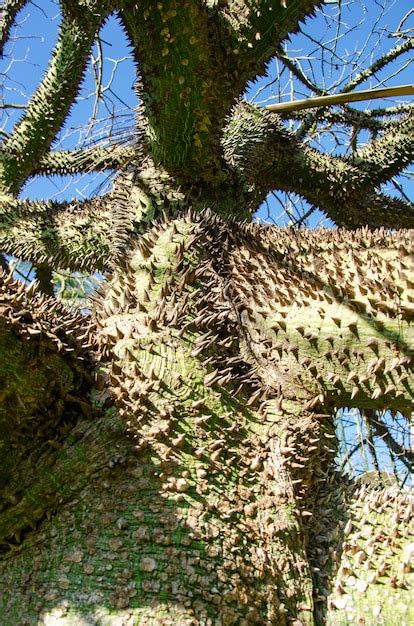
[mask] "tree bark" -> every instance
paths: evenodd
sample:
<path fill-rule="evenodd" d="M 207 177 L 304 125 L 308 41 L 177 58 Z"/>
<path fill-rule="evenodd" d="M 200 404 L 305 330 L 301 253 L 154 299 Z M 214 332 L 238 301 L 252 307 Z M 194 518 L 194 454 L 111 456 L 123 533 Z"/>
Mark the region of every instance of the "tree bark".
<path fill-rule="evenodd" d="M 128 247 L 131 253 L 117 257 L 117 266 L 95 305 L 95 334 L 100 347 L 100 391 L 94 390 L 95 403 L 101 405 L 101 417 L 90 412 L 71 421 L 58 439 L 53 455 L 39 455 L 31 466 L 19 457 L 27 478 L 20 501 L 9 503 L 1 514 L 4 552 L 0 611 L 4 624 L 252 624 L 321 624 L 343 547 L 341 526 L 347 519 L 347 502 L 336 481 L 333 460 L 336 452 L 333 416 L 335 407 L 350 405 L 411 411 L 413 382 L 412 278 L 410 257 L 414 246 L 409 233 L 309 231 L 287 231 L 227 221 L 208 212 L 191 213 L 164 219 Z M 388 582 L 404 594 L 408 574 L 388 575 Z M 22 509 L 35 511 L 30 529 Z M 16 310 L 26 307 L 17 296 L 11 299 Z M 404 497 L 398 515 L 407 515 Z M 8 531 L 14 524 L 20 527 L 17 536 Z M 116 405 L 108 408 L 108 389 Z M 373 541 L 374 551 L 381 542 L 381 534 Z M 43 403 L 46 418 L 54 411 Z M 409 535 L 394 543 L 396 551 Z M 344 608 L 338 600 L 331 610 Z"/>
<path fill-rule="evenodd" d="M 246 223 L 270 190 L 296 191 L 341 224 L 400 227 L 413 225 L 413 203 L 380 194 L 378 185 L 401 172 L 412 158 L 412 118 L 410 114 L 351 160 L 319 153 L 282 126 L 278 117 L 236 101 L 278 51 L 282 40 L 299 29 L 323 2 L 316 0 L 104 1 L 60 0 L 62 20 L 49 68 L 21 118 L 3 144 L 0 177 L 1 247 L 5 252 L 34 263 L 42 275 L 58 269 L 108 272 L 91 319 L 71 314 L 33 286 L 26 290 L 6 275 L 1 275 L 1 363 L 0 462 L 0 625 L 158 625 L 163 624 L 312 626 L 318 624 L 377 623 L 380 612 L 391 624 L 414 621 L 409 594 L 412 583 L 412 502 L 409 494 L 362 492 L 343 485 L 335 468 L 335 410 L 342 406 L 413 413 L 413 233 L 362 230 L 353 232 L 279 230 Z M 138 91 L 141 103 L 133 145 L 62 151 L 50 150 L 79 90 L 95 36 L 111 12 L 116 10 L 139 66 Z M 70 203 L 25 201 L 17 195 L 31 175 L 97 171 L 108 168 L 119 171 L 112 190 L 102 198 Z M 1 45 L 24 1 L 5 2 Z"/>

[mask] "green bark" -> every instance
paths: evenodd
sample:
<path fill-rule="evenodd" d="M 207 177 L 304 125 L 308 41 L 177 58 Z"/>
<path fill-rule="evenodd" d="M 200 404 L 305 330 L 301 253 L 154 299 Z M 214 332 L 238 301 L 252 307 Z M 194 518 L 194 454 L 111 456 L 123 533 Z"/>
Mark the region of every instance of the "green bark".
<path fill-rule="evenodd" d="M 218 185 L 225 180 L 220 143 L 223 124 L 235 101 L 242 93 L 248 80 L 252 80 L 261 71 L 282 38 L 295 31 L 306 17 L 313 14 L 315 7 L 322 3 L 308 0 L 293 0 L 288 10 L 273 2 L 244 2 L 218 4 L 214 2 L 179 2 L 173 0 L 157 3 L 147 0 L 141 2 L 139 13 L 134 2 L 125 0 L 121 16 L 134 49 L 140 72 L 138 90 L 145 116 L 141 125 L 147 143 L 155 162 L 161 165 L 182 183 L 193 183 L 199 179 Z"/>
<path fill-rule="evenodd" d="M 394 537 L 387 507 L 383 507 L 383 520 L 361 510 L 338 482 L 333 469 L 334 445 L 333 407 L 360 401 L 362 405 L 412 411 L 412 306 L 411 239 L 408 233 L 294 232 L 226 222 L 208 212 L 161 222 L 138 240 L 116 270 L 95 305 L 96 333 L 101 353 L 101 376 L 116 404 L 100 417 L 79 418 L 59 440 L 59 449 L 48 454 L 40 447 L 36 458 L 20 461 L 20 472 L 27 476 L 20 502 L 8 505 L 1 515 L 4 547 L 2 605 L 6 623 L 46 624 L 59 617 L 61 624 L 88 623 L 173 624 L 322 624 L 327 610 L 342 619 L 365 612 L 366 624 L 376 610 L 377 585 L 385 585 L 392 604 L 396 589 L 399 615 L 408 620 L 409 608 L 402 596 L 412 583 L 410 570 L 394 573 L 391 551 L 400 554 L 414 531 L 404 524 Z M 372 566 L 365 576 L 356 546 L 368 540 Z M 395 496 L 395 509 L 402 520 L 411 520 L 408 496 Z M 345 544 L 340 536 L 350 534 L 346 521 L 353 514 L 362 536 Z M 385 571 L 372 576 L 381 558 L 382 537 L 390 535 Z M 29 504 L 36 513 L 31 529 L 20 513 Z M 375 522 L 376 535 L 372 541 L 364 529 Z M 106 402 L 107 392 L 95 392 L 96 401 Z M 6 530 L 20 524 L 20 538 Z M 352 561 L 354 588 L 346 564 Z M 16 578 L 26 582 L 16 594 Z M 329 372 L 344 382 L 339 386 Z"/>
<path fill-rule="evenodd" d="M 253 107 L 233 106 L 248 81 L 260 73 L 285 38 L 321 3 L 305 0 L 281 2 L 182 0 L 98 3 L 93 0 L 61 1 L 64 20 L 50 67 L 22 119 L 2 146 L 1 249 L 43 267 L 111 271 L 93 305 L 94 322 L 63 310 L 55 301 L 19 287 L 8 276 L 1 276 L 2 411 L 0 415 L 1 468 L 0 547 L 0 622 L 5 625 L 167 624 L 310 626 L 354 621 L 377 624 L 379 603 L 384 620 L 410 621 L 408 600 L 413 575 L 409 552 L 413 542 L 411 493 L 361 493 L 342 483 L 334 468 L 336 441 L 333 416 L 337 407 L 354 406 L 370 410 L 413 411 L 414 291 L 411 231 L 294 231 L 244 223 L 270 189 L 296 190 L 347 226 L 412 226 L 413 205 L 379 194 L 377 184 L 405 167 L 412 155 L 411 118 L 350 161 L 321 154 L 296 140 L 275 118 Z M 141 71 L 142 106 L 136 131 L 140 147 L 50 153 L 50 148 L 76 96 L 95 33 L 110 10 L 118 10 Z M 108 195 L 81 203 L 36 203 L 15 198 L 23 182 L 34 173 L 59 173 L 107 168 L 122 170 Z M 392 156 L 377 169 L 378 159 L 388 147 Z M 18 3 L 7 2 L 9 23 Z"/>

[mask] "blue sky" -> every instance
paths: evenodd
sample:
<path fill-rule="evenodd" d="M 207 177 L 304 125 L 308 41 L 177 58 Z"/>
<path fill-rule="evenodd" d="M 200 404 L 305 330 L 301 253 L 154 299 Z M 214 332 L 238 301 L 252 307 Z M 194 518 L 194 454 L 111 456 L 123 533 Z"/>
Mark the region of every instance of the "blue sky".
<path fill-rule="evenodd" d="M 397 30 L 402 18 L 412 7 L 411 0 L 384 0 L 385 10 L 378 0 L 355 1 L 333 0 L 313 19 L 307 20 L 302 34 L 295 35 L 285 45 L 290 57 L 296 58 L 307 78 L 328 93 L 338 92 L 346 85 L 350 74 L 354 75 L 399 42 L 398 38 L 391 35 Z M 56 144 L 63 148 L 85 145 L 104 139 L 110 133 L 113 139 L 127 141 L 133 131 L 133 109 L 137 102 L 134 90 L 135 71 L 124 35 L 115 18 L 110 18 L 100 33 L 100 41 L 103 64 L 102 83 L 106 97 L 97 105 L 93 94 L 95 87 L 94 71 L 99 67 L 97 46 L 94 51 L 95 61 L 90 63 L 89 70 L 78 98 Z M 19 15 L 17 28 L 7 50 L 8 54 L 2 64 L 3 82 L 2 99 L 9 104 L 25 105 L 39 82 L 46 68 L 57 34 L 60 19 L 58 5 L 54 0 L 42 0 L 42 3 L 30 3 Z M 23 196 L 39 198 L 52 197 L 63 199 L 89 196 L 107 189 L 111 178 L 109 174 L 93 175 L 79 177 L 44 177 L 32 180 L 24 187 Z M 297 82 L 279 62 L 274 61 L 269 65 L 267 77 L 261 78 L 249 87 L 245 96 L 261 105 L 312 96 L 310 90 Z M 388 86 L 413 83 L 413 54 L 406 53 L 390 66 L 359 86 L 359 89 L 384 85 Z M 308 207 L 299 198 L 278 194 L 269 197 L 259 214 L 262 219 L 270 218 L 281 225 L 289 223 L 289 217 L 281 205 L 290 206 L 293 219 Z M 338 128 L 314 137 L 314 146 L 338 154 L 346 152 L 347 138 L 343 129 Z M 0 128 L 8 132 L 23 111 L 6 109 Z M 369 101 L 353 105 L 361 109 L 395 105 L 396 101 Z M 309 226 L 331 225 L 318 210 L 307 222 Z M 414 199 L 414 180 L 399 179 L 408 197 Z M 399 30 L 414 29 L 414 10 Z M 369 138 L 361 132 L 359 139 L 361 144 Z M 98 121 L 92 124 L 90 120 L 94 110 Z M 389 185 L 389 192 L 399 195 L 394 187 Z M 399 102 L 414 101 L 406 97 Z"/>

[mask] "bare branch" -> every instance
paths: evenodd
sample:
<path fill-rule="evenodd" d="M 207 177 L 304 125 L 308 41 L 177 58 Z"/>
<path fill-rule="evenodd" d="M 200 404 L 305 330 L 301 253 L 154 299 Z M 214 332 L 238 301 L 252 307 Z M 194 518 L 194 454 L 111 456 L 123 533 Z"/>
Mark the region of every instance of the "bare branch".
<path fill-rule="evenodd" d="M 363 70 L 352 79 L 341 91 L 341 93 L 348 93 L 353 91 L 355 87 L 374 75 L 390 63 L 403 54 L 413 49 L 414 47 L 414 37 L 410 37 L 401 44 L 384 54 L 371 65 Z"/>
<path fill-rule="evenodd" d="M 282 61 L 282 62 L 297 79 L 312 92 L 321 96 L 326 93 L 317 86 L 317 85 L 310 81 L 308 77 L 304 73 L 295 60 L 291 59 L 283 48 L 280 45 L 276 57 Z"/>
<path fill-rule="evenodd" d="M 364 413 L 366 418 L 374 430 L 377 437 L 382 438 L 389 448 L 408 469 L 412 471 L 414 463 L 414 451 L 411 450 L 404 447 L 394 439 L 390 432 L 389 428 L 374 410 L 366 409 Z"/>
<path fill-rule="evenodd" d="M 24 104 L 12 103 L 1 103 L 0 106 L 0 110 L 11 109 L 26 109 L 27 107 L 28 106 Z"/>

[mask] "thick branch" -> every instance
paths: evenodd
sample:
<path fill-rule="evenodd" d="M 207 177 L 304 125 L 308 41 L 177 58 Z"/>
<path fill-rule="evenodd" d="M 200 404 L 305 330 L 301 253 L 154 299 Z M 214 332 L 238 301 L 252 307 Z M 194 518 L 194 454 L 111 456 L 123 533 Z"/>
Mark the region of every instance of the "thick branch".
<path fill-rule="evenodd" d="M 226 63 L 222 38 L 217 30 L 217 24 L 207 6 L 203 2 L 178 3 L 171 0 L 161 3 L 155 3 L 151 0 L 143 0 L 139 13 L 134 5 L 126 2 L 121 17 L 135 52 L 141 79 L 138 89 L 146 119 L 144 130 L 154 160 L 183 180 L 197 176 L 214 179 L 220 171 L 220 152 L 218 132 L 230 107 L 233 96 L 231 89 L 234 78 Z"/>
<path fill-rule="evenodd" d="M 339 225 L 355 228 L 362 225 L 374 227 L 385 226 L 394 228 L 403 227 L 412 227 L 414 223 L 414 208 L 412 204 L 391 198 L 378 193 L 377 184 L 365 170 L 347 162 L 343 159 L 320 153 L 298 141 L 295 136 L 280 124 L 279 118 L 262 112 L 256 108 L 240 105 L 236 110 L 225 132 L 223 143 L 226 158 L 230 165 L 237 168 L 257 190 L 256 206 L 270 190 L 277 189 L 299 193 L 311 203 L 319 207 Z"/>
<path fill-rule="evenodd" d="M 241 242 L 234 248 L 231 273 L 234 289 L 232 297 L 240 311 L 240 319 L 245 330 L 246 349 L 256 374 L 264 384 L 276 388 L 280 384 L 296 398 L 314 393 L 313 406 L 332 400 L 335 406 L 352 406 L 372 408 L 400 407 L 403 412 L 412 410 L 414 336 L 411 323 L 414 313 L 411 300 L 413 239 L 411 231 L 401 231 L 397 234 L 319 230 L 315 232 L 249 227 L 251 232 L 246 234 L 246 247 L 256 242 L 254 257 L 245 254 Z"/>
<path fill-rule="evenodd" d="M 48 71 L 33 97 L 23 117 L 3 145 L 0 180 L 3 191 L 17 192 L 26 178 L 34 172 L 39 161 L 48 150 L 57 133 L 64 122 L 78 91 L 88 60 L 89 52 L 96 32 L 103 20 L 106 11 L 93 12 L 82 11 L 82 15 L 64 14 L 59 36 Z"/>
<path fill-rule="evenodd" d="M 141 171 L 119 175 L 114 182 L 112 191 L 104 196 L 81 202 L 75 201 L 69 203 L 52 201 L 41 203 L 18 199 L 10 195 L 0 196 L 0 249 L 23 259 L 31 261 L 37 266 L 45 264 L 54 269 L 65 268 L 84 271 L 107 270 L 116 258 L 127 255 L 130 238 L 146 230 L 153 221 L 160 217 L 162 210 L 169 204 L 174 212 L 184 199 L 183 194 L 168 185 L 168 177 L 151 168 L 150 162 L 146 161 Z"/>
<path fill-rule="evenodd" d="M 291 0 L 287 9 L 272 0 L 260 3 L 249 1 L 241 2 L 209 3 L 205 2 L 179 3 L 171 1 L 156 4 L 149 0 L 144 0 L 139 15 L 135 7 L 126 2 L 121 17 L 134 47 L 142 81 L 140 94 L 148 121 L 146 131 L 152 156 L 169 171 L 173 171 L 183 179 L 197 177 L 220 182 L 221 170 L 219 134 L 235 98 L 240 95 L 249 79 L 253 79 L 275 52 L 281 39 L 297 29 L 300 22 L 320 3 L 307 0 Z"/>
<path fill-rule="evenodd" d="M 19 258 L 30 261 L 37 265 L 47 264 L 55 268 L 62 267 L 78 270 L 92 271 L 105 269 L 109 260 L 111 245 L 111 219 L 107 199 L 97 198 L 91 201 L 66 203 L 53 202 L 41 203 L 19 200 L 9 196 L 2 196 L 0 203 L 1 229 L 0 234 L 0 249 Z"/>
<path fill-rule="evenodd" d="M 9 38 L 10 31 L 14 23 L 16 17 L 18 13 L 24 6 L 29 0 L 5 0 L 4 4 L 0 9 L 0 56 L 2 56 L 4 47 Z"/>

